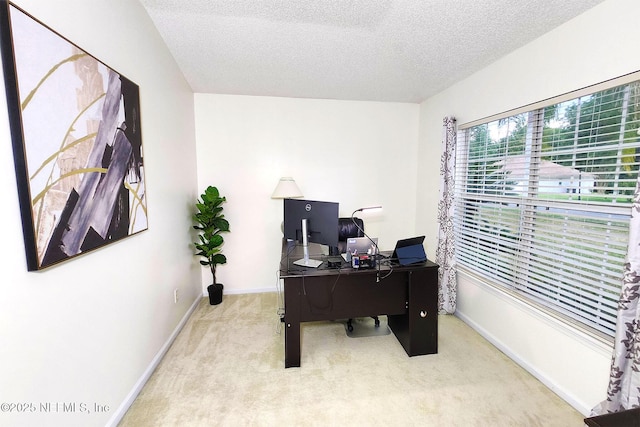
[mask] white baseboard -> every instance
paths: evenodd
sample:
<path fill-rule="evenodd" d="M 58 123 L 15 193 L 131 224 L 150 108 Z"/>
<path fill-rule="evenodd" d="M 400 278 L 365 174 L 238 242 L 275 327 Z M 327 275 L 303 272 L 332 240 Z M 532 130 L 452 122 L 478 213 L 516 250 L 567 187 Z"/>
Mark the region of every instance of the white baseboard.
<path fill-rule="evenodd" d="M 201 297 L 199 295 L 194 301 L 173 332 L 151 362 L 141 377 L 136 383 L 133 388 L 106 424 L 108 426 L 116 427 L 122 419 L 139 394 L 146 383 L 163 358 L 166 353 L 194 311 L 201 301 Z"/>
<path fill-rule="evenodd" d="M 455 311 L 455 316 L 458 317 L 488 341 L 511 359 L 517 364 L 527 371 L 584 416 L 588 416 L 593 408 L 588 408 L 582 403 L 552 380 L 516 354 L 507 346 L 483 328 L 459 311 Z"/>
<path fill-rule="evenodd" d="M 244 294 L 261 293 L 266 293 L 277 292 L 277 289 L 273 287 L 269 288 L 247 289 L 242 289 L 236 290 L 230 289 L 228 291 L 226 287 L 222 293 L 230 295 Z M 205 287 L 203 290 L 203 297 L 208 297 L 208 293 Z"/>

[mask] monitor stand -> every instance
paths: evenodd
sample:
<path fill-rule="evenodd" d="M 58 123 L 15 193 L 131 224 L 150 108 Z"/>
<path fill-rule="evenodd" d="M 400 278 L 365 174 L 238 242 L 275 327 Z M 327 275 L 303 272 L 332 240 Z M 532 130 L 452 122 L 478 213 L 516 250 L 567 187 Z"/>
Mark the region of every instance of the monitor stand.
<path fill-rule="evenodd" d="M 295 265 L 299 266 L 315 268 L 319 267 L 323 261 L 311 259 L 309 257 L 308 241 L 307 224 L 307 219 L 302 219 L 302 225 L 303 247 L 303 251 L 304 257 L 294 262 Z"/>

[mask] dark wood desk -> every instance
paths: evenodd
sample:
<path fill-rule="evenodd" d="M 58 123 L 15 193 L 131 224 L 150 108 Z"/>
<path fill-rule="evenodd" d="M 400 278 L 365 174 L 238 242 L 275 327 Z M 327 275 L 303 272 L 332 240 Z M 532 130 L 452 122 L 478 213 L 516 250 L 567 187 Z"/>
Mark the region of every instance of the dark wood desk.
<path fill-rule="evenodd" d="M 622 410 L 618 412 L 604 414 L 583 419 L 585 423 L 588 427 L 629 427 L 640 426 L 640 408 L 633 408 L 626 410 Z"/>
<path fill-rule="evenodd" d="M 303 255 L 299 245 L 284 242 L 279 277 L 284 280 L 285 368 L 300 366 L 301 354 L 301 322 L 387 315 L 389 326 L 409 356 L 437 353 L 438 339 L 437 290 L 437 265 L 429 261 L 417 265 L 401 267 L 391 267 L 381 262 L 379 275 L 377 269 L 353 269 L 346 265 L 339 269 L 329 268 L 326 259 L 312 248 L 310 254 L 312 258 L 326 260 L 319 268 L 298 267 L 292 263 Z M 384 279 L 377 282 L 378 275 Z"/>

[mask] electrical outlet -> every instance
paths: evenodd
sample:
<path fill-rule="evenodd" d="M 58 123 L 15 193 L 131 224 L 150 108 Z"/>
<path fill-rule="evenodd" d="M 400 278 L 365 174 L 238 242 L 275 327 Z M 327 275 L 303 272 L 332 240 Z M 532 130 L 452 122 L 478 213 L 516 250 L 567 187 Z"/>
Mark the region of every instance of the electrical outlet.
<path fill-rule="evenodd" d="M 178 289 L 174 289 L 174 303 L 177 303 L 179 300 L 179 296 Z"/>

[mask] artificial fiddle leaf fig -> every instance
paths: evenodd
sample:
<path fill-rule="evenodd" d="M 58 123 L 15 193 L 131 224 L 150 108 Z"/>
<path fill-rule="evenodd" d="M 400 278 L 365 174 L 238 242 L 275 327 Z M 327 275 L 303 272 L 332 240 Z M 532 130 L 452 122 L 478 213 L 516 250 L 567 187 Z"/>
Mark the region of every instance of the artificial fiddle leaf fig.
<path fill-rule="evenodd" d="M 209 266 L 213 277 L 213 284 L 216 285 L 216 266 L 227 262 L 226 256 L 221 253 L 224 240 L 220 233 L 229 232 L 229 223 L 224 217 L 222 203 L 226 202 L 226 198 L 221 196 L 217 188 L 210 185 L 196 202 L 197 211 L 194 215 L 193 218 L 196 223 L 193 228 L 200 231 L 199 237 L 199 241 L 193 243 L 196 249 L 195 256 L 201 256 L 200 264 L 204 266 Z"/>

